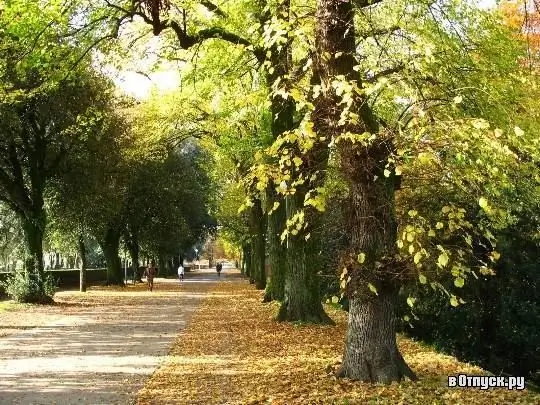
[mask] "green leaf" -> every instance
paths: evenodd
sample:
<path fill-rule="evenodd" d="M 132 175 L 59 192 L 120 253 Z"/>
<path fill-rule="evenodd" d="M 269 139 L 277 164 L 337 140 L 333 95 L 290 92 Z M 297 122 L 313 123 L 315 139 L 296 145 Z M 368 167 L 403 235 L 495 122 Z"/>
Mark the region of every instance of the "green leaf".
<path fill-rule="evenodd" d="M 450 300 L 450 304 L 454 307 L 456 307 L 460 304 L 459 303 L 457 299 L 456 296 L 452 295 Z"/>
<path fill-rule="evenodd" d="M 361 253 L 359 254 L 357 259 L 360 264 L 364 263 L 365 261 L 366 256 L 365 253 Z"/>
<path fill-rule="evenodd" d="M 427 283 L 427 279 L 423 274 L 419 274 L 419 280 L 421 284 L 425 284 Z"/>
<path fill-rule="evenodd" d="M 417 298 L 411 297 L 409 296 L 407 299 L 407 304 L 412 308 L 414 306 L 416 299 Z"/>

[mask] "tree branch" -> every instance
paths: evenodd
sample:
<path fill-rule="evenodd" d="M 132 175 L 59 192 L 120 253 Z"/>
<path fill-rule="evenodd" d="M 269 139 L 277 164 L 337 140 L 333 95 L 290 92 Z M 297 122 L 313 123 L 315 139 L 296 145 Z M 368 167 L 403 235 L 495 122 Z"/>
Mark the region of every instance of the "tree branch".
<path fill-rule="evenodd" d="M 214 13 L 220 17 L 225 18 L 227 17 L 227 15 L 220 7 L 213 3 L 209 1 L 205 0 L 201 0 L 200 3 L 202 5 L 210 11 Z"/>

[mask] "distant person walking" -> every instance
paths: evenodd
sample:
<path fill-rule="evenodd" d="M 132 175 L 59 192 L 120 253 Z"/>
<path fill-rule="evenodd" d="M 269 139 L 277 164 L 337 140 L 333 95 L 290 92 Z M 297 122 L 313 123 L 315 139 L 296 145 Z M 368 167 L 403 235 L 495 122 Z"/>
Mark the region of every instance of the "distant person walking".
<path fill-rule="evenodd" d="M 178 277 L 180 282 L 183 282 L 184 278 L 184 268 L 181 263 L 178 268 Z"/>
<path fill-rule="evenodd" d="M 144 275 L 147 279 L 148 287 L 150 291 L 153 291 L 153 281 L 155 277 L 157 274 L 157 269 L 154 262 L 152 262 L 146 269 L 144 273 Z"/>
<path fill-rule="evenodd" d="M 218 274 L 218 276 L 220 276 L 222 268 L 222 262 L 221 264 L 220 262 L 216 264 L 216 270 Z"/>

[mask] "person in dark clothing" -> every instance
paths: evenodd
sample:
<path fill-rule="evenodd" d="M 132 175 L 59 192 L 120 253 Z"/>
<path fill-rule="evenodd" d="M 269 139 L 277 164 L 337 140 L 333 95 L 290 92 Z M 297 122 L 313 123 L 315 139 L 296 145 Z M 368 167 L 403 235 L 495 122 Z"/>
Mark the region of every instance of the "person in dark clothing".
<path fill-rule="evenodd" d="M 219 277 L 222 269 L 222 263 L 217 263 L 216 266 L 216 270 L 218 274 Z"/>

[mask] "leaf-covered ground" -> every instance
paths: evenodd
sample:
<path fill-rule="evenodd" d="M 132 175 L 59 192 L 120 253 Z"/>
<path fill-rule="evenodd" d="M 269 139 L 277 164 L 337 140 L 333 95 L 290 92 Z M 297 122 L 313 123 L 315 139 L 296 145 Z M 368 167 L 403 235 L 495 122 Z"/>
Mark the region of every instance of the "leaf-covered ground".
<path fill-rule="evenodd" d="M 276 304 L 261 304 L 262 294 L 243 280 L 230 274 L 223 280 L 214 286 L 193 317 L 187 329 L 176 339 L 167 362 L 156 371 L 138 395 L 138 404 L 178 403 L 187 404 L 511 404 L 540 404 L 540 395 L 528 391 L 521 392 L 498 389 L 486 391 L 478 389 L 451 389 L 446 387 L 447 376 L 462 373 L 472 375 L 485 374 L 480 368 L 459 362 L 455 358 L 434 352 L 408 339 L 401 338 L 399 344 L 406 360 L 422 380 L 417 383 L 407 382 L 385 386 L 374 386 L 335 378 L 329 371 L 341 358 L 346 322 L 345 313 L 328 308 L 329 313 L 336 322 L 336 326 L 312 326 L 278 323 L 273 320 L 278 308 Z"/>

